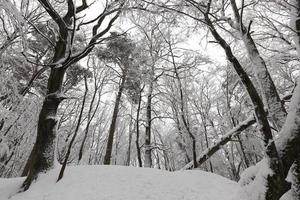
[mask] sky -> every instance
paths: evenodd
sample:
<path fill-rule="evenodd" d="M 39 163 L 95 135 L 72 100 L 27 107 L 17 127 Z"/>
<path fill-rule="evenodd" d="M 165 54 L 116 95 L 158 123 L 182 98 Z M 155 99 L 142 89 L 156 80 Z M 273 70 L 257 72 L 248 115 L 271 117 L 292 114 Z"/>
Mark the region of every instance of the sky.
<path fill-rule="evenodd" d="M 220 65 L 227 63 L 225 54 L 221 47 L 219 45 L 211 43 L 206 43 L 208 42 L 204 39 L 200 39 L 207 33 L 194 33 L 196 32 L 189 34 L 187 41 L 180 46 L 183 48 L 189 49 L 191 50 L 200 51 L 200 53 L 204 55 L 208 55 L 213 61 Z M 98 16 L 100 11 L 101 13 L 103 6 L 104 8 L 103 2 L 105 2 L 106 1 L 95 0 L 93 4 L 85 13 L 82 13 L 87 16 L 84 18 L 88 20 L 93 19 Z M 121 21 L 119 20 L 114 24 L 117 25 L 113 28 L 119 29 L 126 32 L 130 29 L 130 32 L 134 34 L 135 31 L 134 26 L 130 21 L 131 20 L 122 19 Z M 89 0 L 88 3 L 89 3 L 93 2 L 93 0 Z M 76 2 L 81 2 L 81 0 L 77 0 Z"/>

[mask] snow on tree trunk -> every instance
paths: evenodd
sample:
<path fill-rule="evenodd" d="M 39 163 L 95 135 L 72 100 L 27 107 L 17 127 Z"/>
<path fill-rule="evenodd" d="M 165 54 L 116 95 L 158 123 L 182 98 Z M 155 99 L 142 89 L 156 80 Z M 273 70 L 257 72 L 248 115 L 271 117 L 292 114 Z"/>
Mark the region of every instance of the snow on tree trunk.
<path fill-rule="evenodd" d="M 282 134 L 288 134 L 287 137 L 282 136 L 282 140 L 279 141 L 280 154 L 284 162 L 285 169 L 284 173 L 287 174 L 290 172 L 289 181 L 292 183 L 290 192 L 295 200 L 300 198 L 300 154 L 299 141 L 300 143 L 299 135 L 300 125 L 299 114 L 300 116 L 299 108 L 300 100 L 299 102 L 300 97 L 299 92 L 300 88 L 299 87 L 299 78 L 297 84 L 295 90 L 294 88 L 294 93 L 291 101 L 291 105 L 289 107 L 289 114 L 287 118 L 286 123 L 282 130 Z M 294 38 L 294 42 L 296 46 L 296 50 L 298 51 L 298 57 L 300 54 L 300 1 L 292 0 L 290 1 L 291 13 L 290 12 L 291 17 L 290 24 L 293 30 L 295 30 Z"/>
<path fill-rule="evenodd" d="M 253 65 L 254 73 L 258 82 L 259 88 L 262 94 L 264 105 L 268 110 L 268 114 L 271 118 L 272 122 L 276 125 L 277 129 L 280 130 L 285 122 L 286 114 L 287 114 L 283 104 L 280 98 L 271 76 L 267 68 L 266 64 L 264 60 L 261 56 L 251 35 L 249 30 L 245 27 L 241 19 L 235 0 L 231 0 L 231 6 L 234 12 L 235 19 L 237 25 L 234 27 L 240 27 L 236 29 L 240 32 L 240 34 L 247 51 L 249 57 Z"/>
<path fill-rule="evenodd" d="M 54 54 L 51 60 L 51 69 L 47 85 L 47 94 L 45 98 L 39 115 L 37 133 L 37 138 L 34 149 L 35 153 L 29 168 L 29 173 L 20 190 L 27 190 L 34 179 L 36 179 L 40 172 L 45 172 L 52 168 L 54 164 L 55 153 L 56 126 L 57 122 L 56 117 L 58 107 L 60 103 L 65 97 L 61 95 L 64 76 L 68 67 L 85 57 L 91 52 L 101 37 L 109 31 L 113 23 L 120 15 L 120 9 L 116 9 L 116 11 L 109 13 L 114 15 L 105 26 L 104 30 L 100 31 L 98 30 L 102 28 L 101 23 L 104 18 L 100 18 L 98 23 L 95 24 L 92 29 L 92 36 L 88 43 L 88 45 L 84 47 L 82 51 L 72 54 L 72 52 L 74 45 L 73 41 L 76 30 L 76 25 L 75 21 L 77 20 L 76 14 L 90 7 L 82 2 L 82 5 L 76 8 L 73 1 L 67 1 L 67 12 L 64 17 L 61 17 L 50 2 L 46 0 L 38 0 L 40 5 L 44 8 L 45 11 L 58 27 L 57 41 L 55 43 Z M 123 0 L 120 4 L 116 4 L 117 8 L 122 8 L 124 4 Z"/>
<path fill-rule="evenodd" d="M 37 178 L 38 173 L 47 171 L 53 167 L 54 163 L 55 142 L 56 136 L 56 126 L 57 122 L 56 115 L 58 107 L 62 99 L 59 95 L 62 88 L 63 79 L 65 72 L 65 68 L 52 68 L 49 78 L 48 83 L 48 93 L 43 103 L 42 109 L 39 116 L 37 132 L 37 137 L 35 147 L 32 151 L 35 151 L 35 156 L 30 162 L 29 172 L 27 177 L 22 187 L 25 190 L 27 190 L 33 180 Z"/>
<path fill-rule="evenodd" d="M 209 17 L 209 13 L 207 11 L 204 17 L 209 28 L 211 33 L 215 39 L 224 50 L 227 58 L 230 61 L 244 86 L 252 102 L 255 113 L 256 120 L 258 124 L 259 130 L 262 135 L 265 148 L 265 158 L 267 159 L 268 167 L 271 169 L 272 173 L 267 173 L 265 177 L 266 181 L 265 200 L 278 200 L 282 194 L 285 190 L 284 182 L 284 178 L 281 173 L 283 167 L 278 155 L 276 146 L 274 141 L 269 123 L 267 119 L 267 114 L 264 109 L 263 103 L 257 91 L 248 75 L 232 52 L 231 48 L 225 40 L 218 33 Z"/>
<path fill-rule="evenodd" d="M 253 64 L 254 70 L 255 75 L 258 81 L 264 102 L 264 104 L 267 108 L 268 110 L 268 114 L 271 118 L 273 122 L 276 126 L 278 130 L 280 130 L 284 123 L 286 118 L 286 111 L 282 103 L 273 81 L 270 74 L 269 73 L 265 62 L 262 57 L 261 57 L 255 44 L 249 32 L 246 32 L 248 33 L 242 35 L 243 40 L 248 53 L 250 59 Z"/>
<path fill-rule="evenodd" d="M 223 145 L 224 145 L 230 141 L 244 130 L 254 124 L 256 121 L 254 117 L 255 116 L 252 116 L 250 117 L 232 129 L 223 136 L 212 146 L 204 151 L 197 157 L 197 161 L 198 165 L 200 165 L 204 163 L 207 160 L 215 153 L 220 149 L 221 149 Z M 194 161 L 191 161 L 180 170 L 192 169 Z"/>
<path fill-rule="evenodd" d="M 299 156 L 300 148 L 300 108 L 300 85 L 298 84 L 295 89 L 289 108 L 289 111 L 284 125 L 280 133 L 280 137 L 276 143 L 277 148 L 280 159 L 283 163 L 282 177 L 286 177 L 288 174 L 294 162 L 297 164 Z M 267 184 L 266 179 L 270 174 L 274 174 L 275 172 L 266 170 L 269 161 L 265 160 L 263 165 L 259 164 L 255 166 L 249 168 L 243 173 L 241 178 L 240 183 L 245 186 L 239 194 L 239 197 L 241 200 L 243 195 L 250 195 L 249 199 L 267 199 L 264 193 L 265 190 L 258 190 L 261 192 L 257 192 L 257 189 L 263 187 L 267 190 L 268 189 L 266 185 Z M 297 168 L 296 170 L 291 171 L 297 176 L 293 176 L 287 180 L 292 182 L 292 188 L 297 190 L 293 192 L 300 194 L 299 193 L 298 182 L 299 179 L 295 179 L 293 178 L 299 176 L 299 172 Z M 282 187 L 279 191 L 278 197 L 273 199 L 279 199 L 290 187 L 283 182 L 281 183 Z"/>

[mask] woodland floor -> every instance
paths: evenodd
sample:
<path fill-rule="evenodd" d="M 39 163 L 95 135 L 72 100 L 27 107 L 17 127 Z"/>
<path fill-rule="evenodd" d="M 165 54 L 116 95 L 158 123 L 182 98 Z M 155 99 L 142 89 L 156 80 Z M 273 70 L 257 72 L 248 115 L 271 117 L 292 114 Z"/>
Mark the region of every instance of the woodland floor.
<path fill-rule="evenodd" d="M 58 177 L 59 168 L 51 170 L 49 173 L 41 175 L 37 181 L 33 184 L 29 190 L 23 193 L 15 194 L 22 182 L 23 178 L 0 179 L 0 199 L 3 200 L 9 198 L 13 200 L 232 200 L 233 196 L 238 188 L 238 184 L 218 175 L 197 170 L 170 172 L 155 169 L 151 169 L 117 166 L 75 166 L 66 168 L 65 176 L 60 182 L 56 183 L 57 175 Z"/>

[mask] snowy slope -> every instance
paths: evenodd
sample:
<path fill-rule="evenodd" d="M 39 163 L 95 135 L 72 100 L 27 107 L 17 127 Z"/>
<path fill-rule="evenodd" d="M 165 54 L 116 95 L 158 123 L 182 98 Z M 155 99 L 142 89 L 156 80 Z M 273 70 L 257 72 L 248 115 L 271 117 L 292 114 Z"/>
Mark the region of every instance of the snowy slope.
<path fill-rule="evenodd" d="M 46 174 L 40 176 L 37 183 L 33 184 L 30 189 L 26 192 L 13 195 L 10 199 L 13 200 L 220 200 L 231 200 L 232 195 L 239 185 L 220 176 L 198 170 L 190 171 L 186 171 L 170 172 L 153 169 L 113 166 L 78 166 L 67 168 L 64 178 L 59 182 L 55 184 L 59 169 L 55 169 Z M 10 179 L 0 179 L 0 200 L 6 199 L 16 191 L 22 182 L 23 178 L 14 178 Z"/>

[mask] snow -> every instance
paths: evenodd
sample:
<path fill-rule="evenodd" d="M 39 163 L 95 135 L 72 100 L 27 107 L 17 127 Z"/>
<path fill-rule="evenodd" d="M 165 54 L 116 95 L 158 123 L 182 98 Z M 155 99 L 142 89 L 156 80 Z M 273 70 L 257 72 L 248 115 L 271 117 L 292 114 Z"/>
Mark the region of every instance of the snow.
<path fill-rule="evenodd" d="M 285 148 L 289 145 L 290 141 L 297 137 L 298 133 L 298 128 L 300 124 L 300 119 L 299 115 L 300 107 L 300 77 L 297 82 L 297 85 L 295 89 L 294 88 L 294 93 L 291 99 L 291 102 L 289 106 L 289 110 L 286 121 L 280 133 L 281 137 L 277 142 L 276 140 L 276 145 L 278 148 L 278 152 L 279 154 L 283 154 L 285 150 Z"/>
<path fill-rule="evenodd" d="M 56 180 L 59 172 L 59 168 L 54 169 L 45 174 L 40 175 L 37 181 L 31 186 L 29 190 L 23 193 L 15 194 L 24 179 L 20 178 L 0 179 L 0 200 L 8 199 L 10 195 L 12 200 L 74 200 L 78 199 L 83 200 L 216 200 L 220 199 L 225 200 L 231 200 L 234 193 L 238 188 L 238 184 L 218 175 L 198 170 L 181 171 L 171 172 L 154 169 L 116 166 L 71 166 L 66 169 L 64 178 L 56 184 Z"/>
<path fill-rule="evenodd" d="M 281 200 L 293 200 L 297 198 L 293 197 L 291 190 L 290 189 L 288 192 L 283 195 L 280 199 Z"/>
<path fill-rule="evenodd" d="M 239 183 L 241 186 L 233 199 L 240 200 L 240 199 L 245 200 L 261 200 L 265 199 L 266 185 L 266 180 L 268 175 L 272 175 L 273 171 L 269 168 L 269 164 L 267 159 L 265 158 L 262 160 L 254 166 L 250 167 L 243 172 L 241 176 Z"/>
<path fill-rule="evenodd" d="M 6 12 L 6 14 L 11 16 L 15 19 L 18 24 L 19 22 L 18 26 L 19 26 L 21 27 L 18 27 L 22 29 L 22 25 L 23 27 L 26 23 L 23 16 L 22 15 L 22 14 L 10 0 L 4 0 L 0 1 L 0 8 L 4 9 Z"/>
<path fill-rule="evenodd" d="M 227 140 L 231 138 L 232 138 L 240 133 L 240 128 L 241 130 L 242 126 L 246 126 L 250 124 L 251 124 L 254 119 L 254 116 L 252 116 L 242 122 L 240 124 L 233 128 L 228 132 L 224 135 L 210 147 L 208 148 L 204 151 L 197 157 L 197 161 L 201 160 L 203 157 L 208 156 L 207 154 L 214 148 L 216 148 L 217 146 L 221 147 L 216 150 L 218 150 L 222 148 L 222 144 L 227 138 Z M 183 167 L 180 169 L 183 170 L 190 169 L 193 165 L 193 161 L 191 161 Z M 226 142 L 225 143 L 226 145 Z"/>

